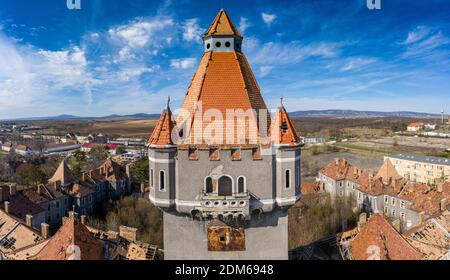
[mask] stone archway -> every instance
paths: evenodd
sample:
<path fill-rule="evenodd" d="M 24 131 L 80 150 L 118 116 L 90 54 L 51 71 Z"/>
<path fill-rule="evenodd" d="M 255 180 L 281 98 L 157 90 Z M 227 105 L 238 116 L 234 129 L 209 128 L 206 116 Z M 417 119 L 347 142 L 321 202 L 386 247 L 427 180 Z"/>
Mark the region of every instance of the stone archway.
<path fill-rule="evenodd" d="M 221 196 L 229 196 L 233 194 L 233 182 L 231 178 L 227 176 L 223 176 L 219 178 L 218 183 L 218 195 Z"/>

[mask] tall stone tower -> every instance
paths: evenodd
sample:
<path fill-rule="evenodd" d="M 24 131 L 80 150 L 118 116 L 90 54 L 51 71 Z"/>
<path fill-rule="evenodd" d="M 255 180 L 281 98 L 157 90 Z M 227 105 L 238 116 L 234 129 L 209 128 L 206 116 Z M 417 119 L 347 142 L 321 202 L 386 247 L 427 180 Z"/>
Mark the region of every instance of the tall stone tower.
<path fill-rule="evenodd" d="M 164 246 L 166 259 L 288 259 L 288 226 L 287 211 L 300 197 L 300 140 L 282 104 L 271 117 L 249 64 L 241 49 L 243 38 L 233 24 L 225 11 L 221 10 L 204 36 L 204 52 L 197 70 L 194 75 L 177 118 L 173 117 L 169 104 L 162 114 L 149 140 L 150 201 L 164 211 Z"/>

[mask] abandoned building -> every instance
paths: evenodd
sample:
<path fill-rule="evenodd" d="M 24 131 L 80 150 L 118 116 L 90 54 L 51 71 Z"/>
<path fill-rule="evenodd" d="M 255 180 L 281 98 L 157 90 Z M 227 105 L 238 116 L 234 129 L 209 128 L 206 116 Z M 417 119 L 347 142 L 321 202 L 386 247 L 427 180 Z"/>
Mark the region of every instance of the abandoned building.
<path fill-rule="evenodd" d="M 220 10 L 204 37 L 204 53 L 187 92 L 181 108 L 189 117 L 185 120 L 181 114 L 175 119 L 169 106 L 164 110 L 148 142 L 149 147 L 150 201 L 164 210 L 164 237 L 165 259 L 288 259 L 288 228 L 287 210 L 300 199 L 300 166 L 301 142 L 283 105 L 278 108 L 273 117 L 269 113 L 255 78 L 241 47 L 243 39 L 224 10 Z M 241 126 L 234 126 L 237 117 L 226 118 L 229 111 L 250 112 Z M 206 117 L 209 111 L 215 114 L 214 120 Z M 222 125 L 217 119 L 226 119 L 226 125 Z M 206 132 L 212 130 L 215 135 L 205 136 Z"/>
<path fill-rule="evenodd" d="M 362 210 L 370 214 L 375 213 L 383 213 L 390 218 L 399 222 L 401 233 L 421 224 L 428 219 L 436 216 L 445 211 L 449 208 L 450 192 L 450 182 L 446 181 L 438 181 L 434 187 L 423 183 L 417 183 L 409 181 L 398 174 L 395 168 L 389 159 L 385 159 L 383 164 L 376 173 L 363 169 L 353 165 L 344 158 L 337 158 L 319 171 L 318 178 L 321 190 L 328 192 L 333 200 L 347 198 L 352 199 L 361 211 Z"/>

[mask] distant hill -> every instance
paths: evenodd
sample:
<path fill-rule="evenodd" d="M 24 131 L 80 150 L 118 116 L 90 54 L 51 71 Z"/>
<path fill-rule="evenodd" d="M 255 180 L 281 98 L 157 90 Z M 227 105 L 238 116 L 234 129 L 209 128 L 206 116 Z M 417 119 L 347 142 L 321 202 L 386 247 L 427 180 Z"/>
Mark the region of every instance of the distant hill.
<path fill-rule="evenodd" d="M 331 109 L 326 110 L 315 110 L 301 111 L 289 112 L 290 116 L 295 117 L 403 117 L 407 118 L 426 117 L 439 117 L 439 114 L 434 114 L 417 112 L 405 111 L 386 112 L 376 111 L 365 111 L 349 110 Z"/>
<path fill-rule="evenodd" d="M 388 112 L 374 111 L 341 110 L 339 109 L 329 109 L 327 110 L 317 110 L 297 111 L 289 113 L 291 117 L 402 117 L 407 118 L 430 117 L 440 117 L 440 114 L 434 114 L 417 112 L 405 111 Z M 152 119 L 159 118 L 160 114 L 154 114 L 136 113 L 138 114 L 126 115 L 119 115 L 115 114 L 101 117 L 83 117 L 72 115 L 63 114 L 63 115 L 43 117 L 26 118 L 22 118 L 3 120 L 0 121 L 28 121 L 51 120 L 57 120 L 61 121 L 68 120 L 101 120 L 105 121 L 122 120 L 129 120 Z"/>
<path fill-rule="evenodd" d="M 158 118 L 161 114 L 154 114 L 136 113 L 138 114 L 126 115 L 119 115 L 115 114 L 106 116 L 98 117 L 82 117 L 73 115 L 69 115 L 65 114 L 56 116 L 38 117 L 22 118 L 10 119 L 0 120 L 3 121 L 32 121 L 55 120 L 61 121 L 70 120 L 106 120 L 104 121 L 111 120 L 124 120 L 137 119 L 135 120 L 144 119 L 151 119 Z"/>

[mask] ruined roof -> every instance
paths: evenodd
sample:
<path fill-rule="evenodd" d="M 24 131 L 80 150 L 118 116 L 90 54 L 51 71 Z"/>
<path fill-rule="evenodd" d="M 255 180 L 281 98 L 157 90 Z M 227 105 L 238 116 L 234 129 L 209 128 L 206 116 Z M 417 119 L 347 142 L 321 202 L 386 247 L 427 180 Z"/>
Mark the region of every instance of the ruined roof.
<path fill-rule="evenodd" d="M 9 253 L 22 248 L 41 242 L 43 239 L 38 232 L 33 229 L 28 227 L 19 220 L 1 210 L 0 211 L 0 252 Z"/>
<path fill-rule="evenodd" d="M 89 230 L 71 213 L 57 232 L 33 259 L 40 260 L 102 260 L 104 256 L 104 246 L 103 242 L 95 238 Z"/>
<path fill-rule="evenodd" d="M 369 220 L 366 225 L 350 242 L 350 247 L 352 258 L 356 260 L 368 260 L 372 259 L 381 260 L 418 260 L 422 258 L 422 254 L 413 247 L 385 220 L 381 214 L 374 214 Z"/>
<path fill-rule="evenodd" d="M 344 158 L 337 158 L 333 161 L 320 170 L 321 173 L 330 178 L 334 180 L 350 180 L 359 184 L 364 172 L 365 176 L 368 178 L 369 173 L 366 171 L 355 166 L 351 164 Z"/>
<path fill-rule="evenodd" d="M 415 248 L 420 252 L 424 254 L 424 258 L 428 260 L 437 260 L 441 258 L 447 254 L 450 250 L 450 234 L 447 228 L 444 227 L 438 222 L 446 219 L 448 224 L 449 214 L 448 216 L 449 211 L 446 211 L 446 214 L 443 214 L 436 219 L 431 219 L 420 225 L 416 227 L 409 230 L 403 234 L 408 242 Z"/>
<path fill-rule="evenodd" d="M 20 192 L 18 192 L 14 195 L 9 196 L 9 214 L 10 214 L 20 219 L 25 220 L 26 215 L 36 215 L 42 212 L 45 212 L 45 209 L 44 209 L 36 203 L 31 200 Z M 5 201 L 0 202 L 0 207 L 4 210 Z"/>
<path fill-rule="evenodd" d="M 205 34 L 204 37 L 213 36 L 211 35 L 228 36 L 226 35 L 236 36 L 242 38 L 242 36 L 238 31 L 230 19 L 227 13 L 222 9 L 219 12 L 216 16 L 213 22 Z"/>
<path fill-rule="evenodd" d="M 272 141 L 275 144 L 294 146 L 300 144 L 300 139 L 298 136 L 294 126 L 288 114 L 283 106 L 280 106 L 277 110 L 272 120 L 272 124 L 270 133 Z"/>
<path fill-rule="evenodd" d="M 65 161 L 64 159 L 60 164 L 59 166 L 52 177 L 52 178 L 48 181 L 52 183 L 61 182 L 61 184 L 66 184 L 71 182 L 74 178 L 72 174 Z"/>
<path fill-rule="evenodd" d="M 418 212 L 424 212 L 432 217 L 442 211 L 441 207 L 442 207 L 441 203 L 445 203 L 445 211 L 450 205 L 450 183 L 448 182 L 442 185 L 442 190 L 438 190 L 438 188 L 433 188 L 428 186 L 424 184 L 414 183 L 410 183 L 406 184 L 399 196 L 400 200 L 401 199 L 407 200 L 412 202 L 412 204 L 409 208 Z"/>

